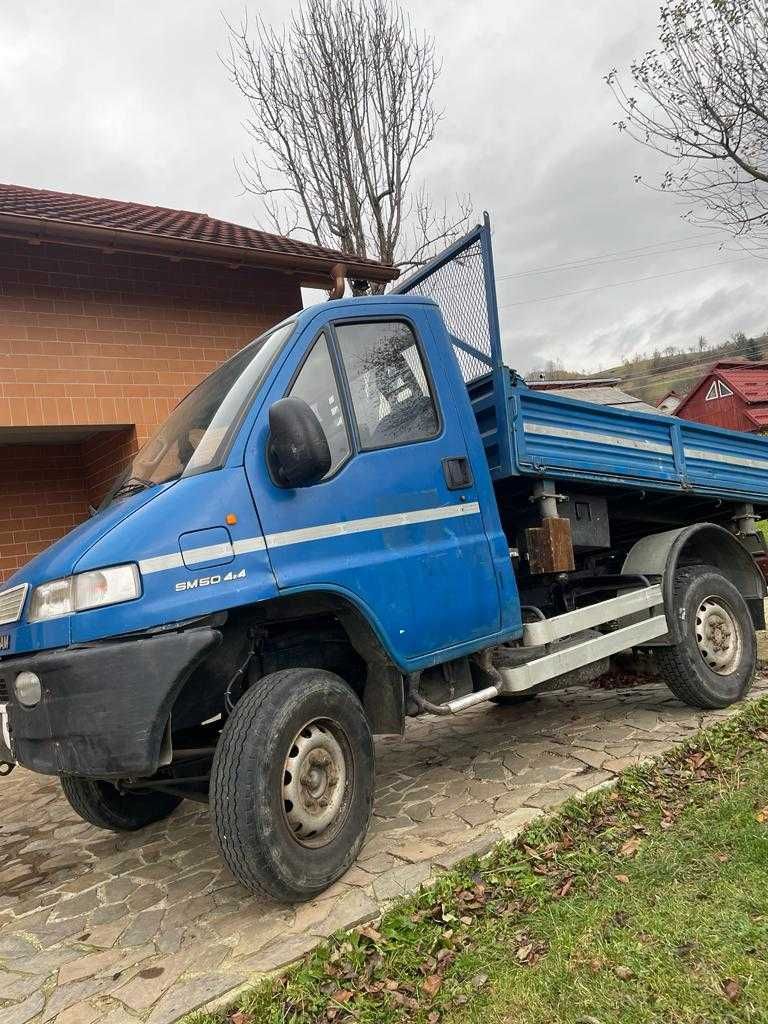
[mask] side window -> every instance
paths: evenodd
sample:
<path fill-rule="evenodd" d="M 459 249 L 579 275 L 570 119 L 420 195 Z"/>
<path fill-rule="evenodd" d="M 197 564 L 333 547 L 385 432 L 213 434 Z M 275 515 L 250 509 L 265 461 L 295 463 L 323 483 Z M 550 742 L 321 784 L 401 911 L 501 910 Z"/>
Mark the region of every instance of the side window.
<path fill-rule="evenodd" d="M 347 376 L 362 449 L 373 449 L 428 439 L 437 435 L 439 428 L 438 415 L 414 333 L 406 323 L 395 321 L 336 325 L 336 333 L 343 363 Z"/>
<path fill-rule="evenodd" d="M 325 335 L 321 335 L 314 344 L 299 373 L 290 391 L 288 396 L 302 398 L 312 409 L 323 428 L 330 448 L 332 463 L 326 476 L 332 475 L 350 454 L 350 448 L 347 427 Z"/>

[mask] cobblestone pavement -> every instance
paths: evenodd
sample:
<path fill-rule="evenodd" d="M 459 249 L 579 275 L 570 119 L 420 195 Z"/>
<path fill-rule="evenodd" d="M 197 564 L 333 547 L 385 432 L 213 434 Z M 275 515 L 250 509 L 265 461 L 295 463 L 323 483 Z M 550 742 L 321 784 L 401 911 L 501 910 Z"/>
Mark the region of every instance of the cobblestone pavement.
<path fill-rule="evenodd" d="M 375 818 L 359 861 L 334 888 L 312 903 L 290 908 L 248 896 L 221 864 L 210 837 L 206 807 L 185 802 L 170 820 L 137 834 L 114 836 L 82 823 L 68 807 L 55 781 L 17 770 L 0 788 L 0 1024 L 102 1024 L 169 1024 L 186 1012 L 224 995 L 258 974 L 286 964 L 337 929 L 374 918 L 388 901 L 415 888 L 468 853 L 482 851 L 568 797 L 606 783 L 622 768 L 667 749 L 698 728 L 728 716 L 730 712 L 700 713 L 681 705 L 659 684 L 624 691 L 578 690 L 544 696 L 514 708 L 483 706 L 462 716 L 409 722 L 407 740 L 386 739 L 378 743 L 378 786 Z M 768 682 L 763 676 L 753 692 L 768 692 Z"/>

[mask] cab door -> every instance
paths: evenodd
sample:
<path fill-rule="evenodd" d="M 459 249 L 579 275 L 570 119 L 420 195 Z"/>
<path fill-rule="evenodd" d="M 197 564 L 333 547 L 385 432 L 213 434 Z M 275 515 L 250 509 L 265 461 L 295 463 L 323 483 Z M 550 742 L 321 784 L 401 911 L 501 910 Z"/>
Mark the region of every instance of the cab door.
<path fill-rule="evenodd" d="M 337 319 L 306 337 L 300 362 L 292 358 L 274 383 L 248 444 L 246 468 L 278 586 L 285 591 L 324 589 L 347 595 L 374 620 L 400 666 L 496 633 L 500 623 L 499 597 L 489 543 L 483 525 L 471 464 L 437 343 L 430 331 L 422 306 L 392 304 L 386 317 Z M 298 396 L 310 405 L 325 431 L 331 453 L 331 467 L 319 484 L 295 489 L 279 486 L 270 474 L 267 459 L 269 405 L 286 396 Z"/>

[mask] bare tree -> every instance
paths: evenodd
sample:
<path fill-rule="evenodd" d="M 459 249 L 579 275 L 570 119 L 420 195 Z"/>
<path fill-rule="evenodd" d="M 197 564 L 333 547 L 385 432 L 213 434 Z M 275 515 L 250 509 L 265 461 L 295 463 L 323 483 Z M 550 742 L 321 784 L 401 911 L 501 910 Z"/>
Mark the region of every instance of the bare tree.
<path fill-rule="evenodd" d="M 250 104 L 251 115 L 245 126 L 253 144 L 238 170 L 245 189 L 259 197 L 271 228 L 283 234 L 303 233 L 318 244 L 409 269 L 427 260 L 436 248 L 464 231 L 472 208 L 468 197 L 457 197 L 456 209 L 433 204 L 425 184 L 415 186 L 414 175 L 418 160 L 433 140 L 442 114 L 434 108 L 433 93 L 440 70 L 432 37 L 419 35 L 400 6 L 387 0 L 304 0 L 285 26 L 275 30 L 258 17 L 251 31 L 246 14 L 237 28 L 228 22 L 229 48 L 224 61 L 234 83 Z"/>
<path fill-rule="evenodd" d="M 748 239 L 755 252 L 765 248 L 768 236 L 768 8 L 766 0 L 676 0 L 660 7 L 659 44 L 629 66 L 630 85 L 624 84 L 615 68 L 606 77 L 625 115 L 616 125 L 621 132 L 673 159 L 662 179 L 660 189 L 673 192 L 692 204 L 687 216 L 699 222 L 723 224 L 735 235 Z"/>

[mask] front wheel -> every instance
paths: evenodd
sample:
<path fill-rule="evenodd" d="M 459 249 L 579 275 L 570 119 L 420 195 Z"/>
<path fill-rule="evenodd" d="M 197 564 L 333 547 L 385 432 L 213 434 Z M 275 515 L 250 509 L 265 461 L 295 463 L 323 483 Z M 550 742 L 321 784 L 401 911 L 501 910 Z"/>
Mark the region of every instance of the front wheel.
<path fill-rule="evenodd" d="M 667 610 L 668 617 L 677 617 L 683 633 L 681 641 L 673 647 L 658 649 L 657 656 L 660 673 L 676 696 L 689 705 L 706 709 L 724 708 L 742 699 L 750 688 L 756 669 L 756 641 L 753 622 L 748 607 L 736 587 L 713 566 L 699 565 L 677 570 L 673 585 L 674 607 Z"/>
<path fill-rule="evenodd" d="M 239 700 L 223 731 L 213 760 L 210 795 L 213 832 L 225 863 L 249 891 L 265 893 L 281 901 L 309 900 L 328 887 L 352 865 L 365 837 L 373 805 L 374 753 L 370 730 L 362 706 L 353 691 L 336 674 L 316 669 L 286 669 L 264 677 Z"/>
<path fill-rule="evenodd" d="M 63 792 L 73 809 L 83 820 L 100 828 L 112 831 L 135 831 L 168 817 L 181 802 L 181 798 L 155 791 L 139 792 L 122 792 L 113 784 L 107 781 L 64 775 L 60 780 Z"/>

